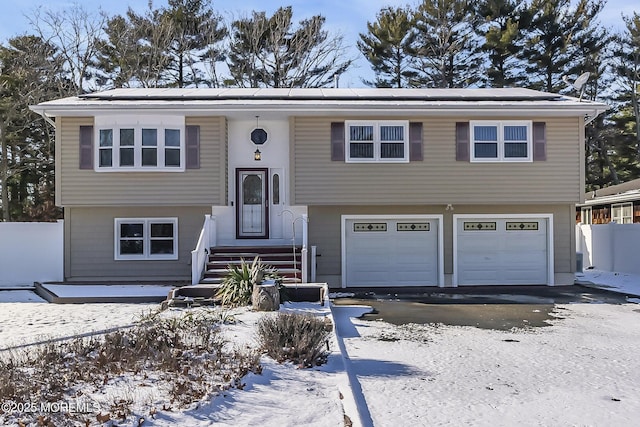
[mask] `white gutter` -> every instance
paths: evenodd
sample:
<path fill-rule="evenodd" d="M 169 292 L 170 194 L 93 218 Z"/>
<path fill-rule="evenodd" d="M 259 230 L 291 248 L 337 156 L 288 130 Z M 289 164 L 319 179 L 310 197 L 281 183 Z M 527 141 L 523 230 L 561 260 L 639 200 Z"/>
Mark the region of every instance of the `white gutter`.
<path fill-rule="evenodd" d="M 606 196 L 596 197 L 598 198 L 588 200 L 581 204 L 576 205 L 580 207 L 587 206 L 591 206 L 603 204 L 609 204 L 625 202 L 630 201 L 640 200 L 640 190 L 637 191 Z"/>
<path fill-rule="evenodd" d="M 199 105 L 169 104 L 155 105 L 150 103 L 124 104 L 105 103 L 105 104 L 62 106 L 31 106 L 30 109 L 42 115 L 46 114 L 52 116 L 67 116 L 90 115 L 112 111 L 134 110 L 138 113 L 164 111 L 168 110 L 181 112 L 186 114 L 195 113 L 201 114 L 215 112 L 226 115 L 230 113 L 245 113 L 253 111 L 270 111 L 297 115 L 310 114 L 317 115 L 321 114 L 352 113 L 383 113 L 387 115 L 398 115 L 410 113 L 421 114 L 426 113 L 440 115 L 460 114 L 476 116 L 488 114 L 501 114 L 533 116 L 550 113 L 565 116 L 585 116 L 585 125 L 591 122 L 600 114 L 606 111 L 608 107 L 577 108 L 573 106 L 562 107 L 556 106 L 521 106 L 509 104 L 487 106 L 475 105 L 467 107 L 448 105 L 410 105 L 406 104 L 356 105 L 330 105 L 326 106 L 315 104 L 274 105 L 270 104 L 208 104 Z"/>

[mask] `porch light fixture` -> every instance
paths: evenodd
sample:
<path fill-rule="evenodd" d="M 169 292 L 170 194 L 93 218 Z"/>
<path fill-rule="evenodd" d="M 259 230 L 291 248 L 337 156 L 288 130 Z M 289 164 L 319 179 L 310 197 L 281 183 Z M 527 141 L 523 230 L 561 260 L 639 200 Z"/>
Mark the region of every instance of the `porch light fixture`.
<path fill-rule="evenodd" d="M 261 153 L 259 149 L 255 149 L 257 150 L 254 153 L 254 160 L 257 161 L 261 161 Z"/>

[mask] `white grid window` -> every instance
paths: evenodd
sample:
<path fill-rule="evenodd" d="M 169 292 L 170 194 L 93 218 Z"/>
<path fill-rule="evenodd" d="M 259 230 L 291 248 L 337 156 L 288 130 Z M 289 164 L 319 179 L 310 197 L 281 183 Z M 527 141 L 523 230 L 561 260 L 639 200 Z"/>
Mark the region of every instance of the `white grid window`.
<path fill-rule="evenodd" d="M 470 121 L 471 133 L 471 161 L 476 162 L 528 162 L 532 161 L 532 125 L 530 121 Z"/>
<path fill-rule="evenodd" d="M 178 260 L 178 253 L 177 218 L 116 218 L 114 230 L 114 256 L 116 260 Z"/>
<path fill-rule="evenodd" d="M 408 121 L 348 121 L 344 124 L 346 129 L 345 148 L 347 162 L 409 162 L 408 133 Z"/>
<path fill-rule="evenodd" d="M 629 224 L 633 223 L 633 205 L 632 201 L 627 203 L 615 204 L 611 206 L 611 221 L 620 224 Z"/>
<path fill-rule="evenodd" d="M 96 116 L 96 132 L 99 143 L 95 153 L 96 159 L 96 171 L 107 172 L 138 171 L 157 171 L 180 172 L 185 170 L 185 156 L 184 117 L 155 117 L 151 116 L 129 117 L 122 117 Z"/>

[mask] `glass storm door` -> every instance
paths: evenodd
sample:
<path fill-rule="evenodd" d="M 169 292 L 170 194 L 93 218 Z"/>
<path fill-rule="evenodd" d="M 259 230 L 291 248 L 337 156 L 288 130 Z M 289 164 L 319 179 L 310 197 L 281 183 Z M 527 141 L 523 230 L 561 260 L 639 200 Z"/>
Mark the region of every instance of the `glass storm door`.
<path fill-rule="evenodd" d="M 237 207 L 236 224 L 237 238 L 268 238 L 268 201 L 267 197 L 268 193 L 268 169 L 237 169 Z"/>

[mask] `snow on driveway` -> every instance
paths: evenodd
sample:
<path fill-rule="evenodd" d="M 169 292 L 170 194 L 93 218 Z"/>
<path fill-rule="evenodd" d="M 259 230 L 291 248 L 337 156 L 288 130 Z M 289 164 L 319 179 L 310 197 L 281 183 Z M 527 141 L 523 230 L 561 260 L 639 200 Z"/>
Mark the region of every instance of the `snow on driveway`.
<path fill-rule="evenodd" d="M 373 425 L 452 425 L 497 426 L 530 425 L 559 425 L 628 426 L 637 425 L 637 415 L 640 411 L 640 313 L 637 305 L 574 304 L 557 307 L 556 316 L 563 317 L 553 321 L 551 327 L 504 332 L 466 327 L 412 324 L 400 326 L 354 319 L 350 328 L 355 328 L 344 339 L 352 370 L 362 390 Z"/>

